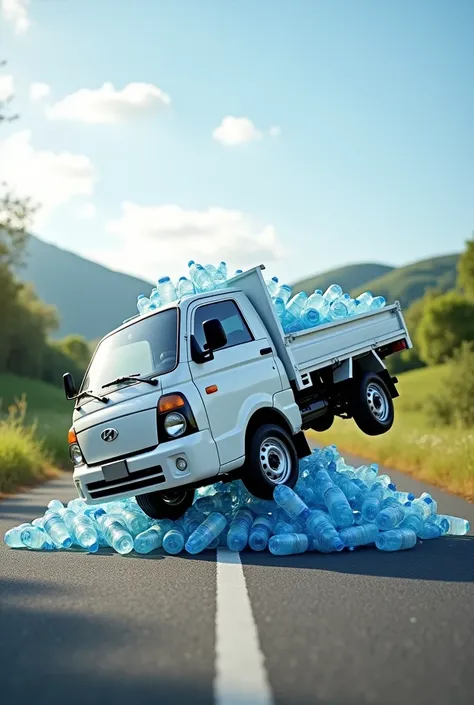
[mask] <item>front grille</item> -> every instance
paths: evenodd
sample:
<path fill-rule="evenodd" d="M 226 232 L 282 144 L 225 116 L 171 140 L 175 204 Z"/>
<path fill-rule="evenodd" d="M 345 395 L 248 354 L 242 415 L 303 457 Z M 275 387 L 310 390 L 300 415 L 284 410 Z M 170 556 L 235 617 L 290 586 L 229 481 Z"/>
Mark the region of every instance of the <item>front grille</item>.
<path fill-rule="evenodd" d="M 165 482 L 165 478 L 161 466 L 155 466 L 155 467 L 140 471 L 135 472 L 124 479 L 111 481 L 101 480 L 88 483 L 87 487 L 90 494 L 91 498 L 98 499 L 104 497 L 108 497 L 125 492 L 136 490 L 149 486 Z"/>

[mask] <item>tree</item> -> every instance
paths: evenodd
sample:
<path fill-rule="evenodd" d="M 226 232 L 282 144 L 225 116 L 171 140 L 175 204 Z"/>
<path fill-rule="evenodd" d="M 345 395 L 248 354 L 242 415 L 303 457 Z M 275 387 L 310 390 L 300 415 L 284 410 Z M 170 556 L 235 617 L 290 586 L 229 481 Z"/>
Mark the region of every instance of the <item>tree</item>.
<path fill-rule="evenodd" d="M 420 357 L 420 348 L 418 338 L 419 327 L 426 307 L 434 298 L 441 295 L 440 291 L 436 289 L 429 289 L 422 298 L 415 300 L 411 305 L 404 313 L 405 322 L 413 344 L 412 348 L 401 353 L 387 358 L 387 366 L 391 374 L 398 374 L 413 369 L 415 369 L 426 366 L 424 362 Z"/>
<path fill-rule="evenodd" d="M 458 268 L 458 284 L 467 297 L 474 300 L 474 236 L 466 242 L 466 249 L 459 259 Z"/>
<path fill-rule="evenodd" d="M 65 355 L 73 361 L 77 366 L 84 373 L 88 366 L 91 356 L 91 350 L 86 339 L 79 335 L 69 335 L 58 342 L 58 347 L 63 351 Z"/>
<path fill-rule="evenodd" d="M 459 349 L 454 354 L 445 383 L 437 395 L 428 396 L 425 402 L 425 410 L 431 423 L 442 426 L 453 426 L 463 428 L 474 428 L 474 406 L 473 402 L 474 392 L 474 344 L 464 341 Z"/>
<path fill-rule="evenodd" d="M 456 350 L 460 347 L 463 341 L 474 341 L 474 304 L 456 291 L 452 291 L 436 297 L 427 302 L 418 328 L 417 336 L 420 358 L 427 364 L 436 364 L 444 362 L 451 358 Z"/>

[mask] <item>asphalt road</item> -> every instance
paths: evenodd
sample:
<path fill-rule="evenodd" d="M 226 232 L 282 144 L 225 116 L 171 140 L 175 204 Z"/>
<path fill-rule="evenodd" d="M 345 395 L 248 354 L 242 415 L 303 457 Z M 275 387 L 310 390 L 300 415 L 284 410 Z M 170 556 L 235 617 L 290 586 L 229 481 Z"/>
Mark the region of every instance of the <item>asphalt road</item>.
<path fill-rule="evenodd" d="M 215 552 L 197 558 L 156 555 L 122 557 L 107 551 L 94 555 L 72 552 L 46 554 L 0 548 L 0 702 L 10 705 L 93 705 L 98 704 L 129 705 L 145 701 L 161 704 L 271 705 L 348 704 L 471 705 L 474 691 L 474 536 L 423 542 L 411 551 L 387 555 L 370 548 L 334 555 L 309 554 L 279 559 L 268 554 L 241 553 L 244 590 L 218 567 Z M 0 532 L 40 514 L 51 497 L 67 500 L 75 495 L 70 478 L 66 477 L 0 503 Z M 474 526 L 474 505 L 431 488 L 442 512 L 465 516 Z M 419 491 L 428 487 L 392 472 L 401 489 Z M 214 692 L 216 672 L 223 672 L 223 690 Z M 247 624 L 243 606 L 251 604 L 252 629 Z M 260 649 L 261 663 L 253 658 L 254 648 Z M 262 675 L 264 686 L 251 690 Z M 243 653 L 248 659 L 241 667 L 239 657 Z M 216 630 L 216 604 L 220 604 Z"/>

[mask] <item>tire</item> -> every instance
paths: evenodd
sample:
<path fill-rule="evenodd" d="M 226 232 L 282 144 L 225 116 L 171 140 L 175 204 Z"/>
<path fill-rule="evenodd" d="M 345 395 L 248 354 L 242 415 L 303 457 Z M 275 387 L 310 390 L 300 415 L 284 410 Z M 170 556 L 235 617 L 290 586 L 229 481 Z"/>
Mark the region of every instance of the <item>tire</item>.
<path fill-rule="evenodd" d="M 137 503 L 145 514 L 154 519 L 167 519 L 176 520 L 182 517 L 188 508 L 192 505 L 194 498 L 194 490 L 176 490 L 168 493 L 160 491 L 144 494 L 136 496 Z"/>
<path fill-rule="evenodd" d="M 328 430 L 332 425 L 334 421 L 335 416 L 333 412 L 330 410 L 322 416 L 317 418 L 311 422 L 311 429 L 318 432 L 323 432 Z"/>
<path fill-rule="evenodd" d="M 366 435 L 373 436 L 380 435 L 387 432 L 392 427 L 394 419 L 394 408 L 392 396 L 387 386 L 380 376 L 371 371 L 354 380 L 351 404 L 353 418 L 358 426 Z"/>
<path fill-rule="evenodd" d="M 291 436 L 278 425 L 270 423 L 260 426 L 247 441 L 246 461 L 243 469 L 242 480 L 249 492 L 261 499 L 273 499 L 273 489 L 280 484 L 284 484 L 291 488 L 297 483 L 299 466 L 296 450 Z"/>

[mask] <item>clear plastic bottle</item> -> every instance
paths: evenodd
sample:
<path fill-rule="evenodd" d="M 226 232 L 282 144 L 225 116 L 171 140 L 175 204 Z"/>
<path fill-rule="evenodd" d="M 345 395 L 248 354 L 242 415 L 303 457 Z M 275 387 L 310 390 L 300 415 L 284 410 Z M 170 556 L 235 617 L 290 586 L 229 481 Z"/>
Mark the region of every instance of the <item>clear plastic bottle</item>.
<path fill-rule="evenodd" d="M 77 497 L 67 502 L 67 509 L 69 509 L 75 512 L 75 513 L 82 512 L 86 509 L 87 509 L 88 506 L 84 499 Z"/>
<path fill-rule="evenodd" d="M 272 533 L 273 528 L 275 524 L 275 520 L 269 515 L 262 515 L 256 517 L 251 527 L 249 537 L 249 545 L 252 550 L 257 551 L 263 551 L 267 546 Z"/>
<path fill-rule="evenodd" d="M 296 533 L 300 532 L 302 527 L 296 523 L 292 523 L 282 520 L 278 520 L 275 524 L 273 528 L 273 534 L 276 535 Z"/>
<path fill-rule="evenodd" d="M 364 492 L 350 479 L 335 471 L 330 471 L 328 470 L 331 480 L 339 487 L 346 497 L 352 509 L 356 509 L 360 510 L 365 497 L 366 492 Z"/>
<path fill-rule="evenodd" d="M 323 295 L 326 301 L 330 302 L 334 301 L 339 298 L 343 294 L 343 290 L 339 285 L 335 284 L 331 284 L 326 290 Z"/>
<path fill-rule="evenodd" d="M 366 545 L 374 543 L 379 533 L 377 526 L 374 524 L 371 523 L 367 524 L 363 524 L 346 528 L 340 530 L 339 534 L 341 539 L 348 548 L 362 545 Z"/>
<path fill-rule="evenodd" d="M 25 545 L 21 539 L 21 535 L 22 531 L 26 528 L 31 528 L 31 525 L 27 523 L 24 523 L 5 532 L 4 537 L 4 542 L 11 548 L 25 548 Z"/>
<path fill-rule="evenodd" d="M 344 302 L 339 299 L 331 302 L 327 316 L 330 321 L 336 321 L 345 319 L 348 315 L 348 311 L 347 307 Z"/>
<path fill-rule="evenodd" d="M 222 286 L 226 282 L 227 278 L 227 265 L 225 261 L 221 261 L 217 267 L 216 272 L 214 276 L 214 280 L 218 288 Z"/>
<path fill-rule="evenodd" d="M 283 320 L 285 313 L 285 304 L 284 299 L 278 296 L 273 297 L 273 303 L 277 316 L 282 320 Z"/>
<path fill-rule="evenodd" d="M 74 543 L 85 549 L 93 553 L 99 549 L 98 536 L 96 529 L 92 520 L 84 514 L 76 514 L 71 510 L 67 509 L 63 509 L 61 516 L 72 538 Z"/>
<path fill-rule="evenodd" d="M 185 544 L 185 535 L 183 529 L 182 529 L 175 525 L 174 527 L 167 532 L 163 538 L 163 547 L 166 552 L 172 555 L 176 555 L 180 553 L 183 549 Z"/>
<path fill-rule="evenodd" d="M 247 509 L 239 509 L 236 514 L 230 525 L 229 531 L 227 537 L 227 545 L 230 550 L 235 551 L 242 551 L 247 545 L 251 526 L 254 518 L 253 513 Z"/>
<path fill-rule="evenodd" d="M 329 473 L 325 470 L 319 470 L 314 477 L 314 486 L 318 495 L 322 498 L 328 509 L 329 513 L 333 518 L 337 526 L 344 528 L 353 525 L 353 514 L 352 509 L 346 497 L 340 488 L 334 484 L 330 477 Z"/>
<path fill-rule="evenodd" d="M 215 510 L 215 495 L 200 497 L 194 502 L 193 507 L 199 511 L 205 514 L 209 514 Z"/>
<path fill-rule="evenodd" d="M 286 304 L 285 318 L 288 323 L 290 323 L 299 319 L 305 308 L 308 298 L 305 292 L 301 291 L 293 296 Z"/>
<path fill-rule="evenodd" d="M 314 327 L 322 323 L 324 319 L 322 313 L 318 309 L 310 307 L 306 307 L 301 314 L 300 317 L 301 322 L 304 328 L 309 328 Z"/>
<path fill-rule="evenodd" d="M 311 512 L 306 524 L 306 530 L 310 536 L 314 539 L 314 544 L 313 548 L 321 552 L 327 553 L 335 551 L 341 551 L 344 547 L 344 543 L 340 535 L 336 530 L 329 515 L 325 512 L 320 510 L 316 510 Z"/>
<path fill-rule="evenodd" d="M 275 509 L 275 503 L 271 500 L 266 500 L 260 499 L 252 495 L 251 495 L 245 499 L 245 507 L 251 510 L 254 514 L 261 515 L 266 515 L 272 513 Z"/>
<path fill-rule="evenodd" d="M 191 280 L 184 277 L 180 277 L 178 281 L 177 290 L 177 294 L 179 298 L 184 298 L 182 297 L 190 296 L 195 294 L 195 289 L 193 284 Z"/>
<path fill-rule="evenodd" d="M 43 528 L 49 535 L 55 544 L 64 548 L 69 548 L 72 544 L 72 538 L 70 535 L 65 523 L 57 513 L 48 510 L 44 516 L 44 523 Z"/>
<path fill-rule="evenodd" d="M 163 519 L 154 524 L 149 528 L 136 536 L 134 540 L 134 550 L 140 554 L 147 554 L 161 547 L 165 534 L 173 527 L 173 523 L 171 520 Z"/>
<path fill-rule="evenodd" d="M 204 268 L 209 275 L 215 283 L 215 277 L 217 270 L 217 269 L 214 265 L 210 264 L 206 264 L 205 266 L 204 264 Z"/>
<path fill-rule="evenodd" d="M 214 281 L 201 264 L 197 264 L 192 260 L 188 263 L 191 280 L 195 288 L 196 292 L 202 292 L 211 291 L 216 288 Z"/>
<path fill-rule="evenodd" d="M 369 310 L 369 307 L 373 297 L 372 293 L 369 291 L 364 291 L 356 297 L 356 300 L 358 304 L 365 304 L 366 307 L 367 305 L 367 310 Z"/>
<path fill-rule="evenodd" d="M 372 298 L 372 299 L 368 305 L 370 310 L 377 310 L 382 308 L 386 305 L 386 301 L 384 297 L 382 296 L 377 296 Z"/>
<path fill-rule="evenodd" d="M 269 541 L 269 550 L 274 555 L 291 555 L 305 553 L 308 549 L 309 543 L 308 536 L 304 534 L 293 533 L 291 534 L 282 534 L 271 537 Z"/>
<path fill-rule="evenodd" d="M 379 487 L 374 490 L 371 490 L 366 496 L 362 504 L 361 511 L 362 515 L 366 521 L 373 522 L 381 509 L 381 503 L 384 498 L 384 491 L 382 487 Z"/>
<path fill-rule="evenodd" d="M 415 499 L 415 495 L 412 492 L 395 491 L 393 495 L 396 500 L 398 501 L 402 504 L 413 501 Z"/>
<path fill-rule="evenodd" d="M 381 510 L 377 515 L 375 519 L 375 523 L 380 530 L 385 531 L 392 529 L 399 525 L 405 517 L 405 512 L 403 507 L 393 498 L 385 499 L 381 506 Z"/>
<path fill-rule="evenodd" d="M 443 529 L 431 520 L 426 520 L 421 530 L 418 534 L 419 538 L 426 540 L 440 538 L 443 534 Z"/>
<path fill-rule="evenodd" d="M 35 526 L 27 526 L 22 531 L 20 537 L 23 544 L 28 548 L 34 550 L 54 550 L 55 545 L 51 538 L 42 527 Z"/>
<path fill-rule="evenodd" d="M 422 508 L 418 505 L 414 505 L 410 502 L 407 502 L 404 506 L 405 516 L 399 527 L 413 530 L 416 533 L 417 537 L 422 530 L 424 525 L 425 519 Z"/>
<path fill-rule="evenodd" d="M 47 506 L 49 510 L 58 513 L 65 508 L 63 503 L 60 500 L 56 499 L 52 499 L 48 504 Z"/>
<path fill-rule="evenodd" d="M 279 298 L 283 300 L 285 307 L 292 295 L 292 290 L 290 286 L 285 284 L 281 284 L 277 289 L 275 293 L 274 298 Z"/>
<path fill-rule="evenodd" d="M 468 520 L 458 517 L 447 515 L 438 515 L 435 520 L 439 525 L 444 519 L 448 524 L 448 530 L 447 532 L 449 535 L 460 536 L 466 535 L 470 529 L 470 523 Z"/>
<path fill-rule="evenodd" d="M 274 296 L 277 290 L 278 286 L 278 279 L 277 277 L 273 277 L 265 282 L 267 286 L 270 296 Z"/>
<path fill-rule="evenodd" d="M 176 288 L 168 275 L 159 279 L 157 286 L 158 291 L 162 304 L 172 303 L 177 299 L 177 295 Z"/>
<path fill-rule="evenodd" d="M 140 315 L 142 315 L 148 312 L 150 304 L 150 299 L 142 294 L 140 294 L 137 298 L 137 309 Z"/>
<path fill-rule="evenodd" d="M 98 525 L 106 541 L 114 550 L 123 555 L 124 555 L 132 551 L 134 543 L 131 535 L 126 529 L 123 524 L 114 517 L 104 513 L 99 515 L 97 519 Z"/>
<path fill-rule="evenodd" d="M 117 516 L 118 520 L 122 522 L 127 530 L 134 536 L 145 531 L 150 526 L 150 519 L 139 509 L 136 510 L 125 506 L 121 511 L 113 514 Z"/>
<path fill-rule="evenodd" d="M 410 549 L 416 545 L 417 539 L 415 532 L 410 529 L 404 528 L 398 528 L 379 533 L 375 542 L 378 549 L 384 551 L 396 551 Z"/>
<path fill-rule="evenodd" d="M 191 554 L 198 554 L 211 545 L 224 529 L 227 524 L 227 520 L 221 513 L 213 512 L 202 522 L 188 538 L 185 545 L 186 551 Z"/>
<path fill-rule="evenodd" d="M 277 485 L 274 489 L 273 493 L 275 502 L 283 509 L 290 519 L 304 522 L 311 512 L 308 507 L 298 495 L 290 488 L 285 485 Z"/>

